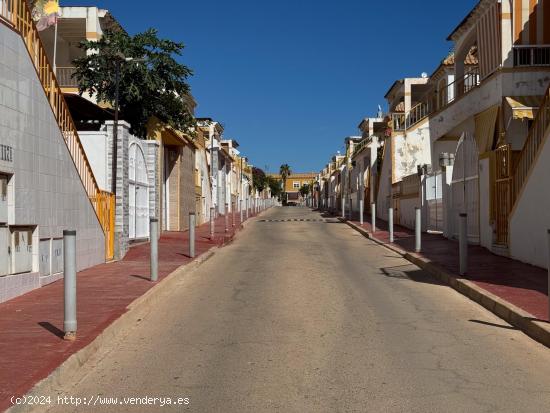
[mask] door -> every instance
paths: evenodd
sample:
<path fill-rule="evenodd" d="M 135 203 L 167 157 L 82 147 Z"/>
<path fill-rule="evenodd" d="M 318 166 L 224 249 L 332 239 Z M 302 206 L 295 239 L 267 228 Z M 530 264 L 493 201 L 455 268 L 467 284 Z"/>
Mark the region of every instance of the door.
<path fill-rule="evenodd" d="M 1 226 L 0 229 L 0 276 L 3 276 L 9 274 L 10 262 L 10 252 L 9 229 L 5 226 Z"/>
<path fill-rule="evenodd" d="M 443 220 L 442 177 L 441 172 L 437 172 L 426 175 L 423 183 L 424 187 L 425 201 L 427 215 L 426 219 L 427 225 L 427 230 L 431 232 L 439 232 L 443 231 Z"/>
<path fill-rule="evenodd" d="M 149 194 L 148 177 L 144 154 L 139 146 L 135 143 L 130 146 L 129 157 L 129 233 L 130 239 L 142 239 L 149 237 Z"/>
<path fill-rule="evenodd" d="M 8 223 L 8 205 L 7 192 L 9 177 L 3 174 L 0 174 L 0 223 Z"/>
<path fill-rule="evenodd" d="M 12 273 L 16 274 L 30 272 L 32 271 L 32 236 L 33 232 L 31 228 L 16 228 L 12 230 L 11 241 Z"/>
<path fill-rule="evenodd" d="M 451 213 L 450 217 L 451 233 L 454 238 L 458 238 L 459 218 L 459 213 L 467 213 L 467 225 L 468 239 L 470 243 L 479 244 L 480 240 L 479 221 L 479 159 L 477 145 L 473 134 L 468 133 L 464 133 L 458 143 L 455 155 L 455 160 L 451 185 Z"/>

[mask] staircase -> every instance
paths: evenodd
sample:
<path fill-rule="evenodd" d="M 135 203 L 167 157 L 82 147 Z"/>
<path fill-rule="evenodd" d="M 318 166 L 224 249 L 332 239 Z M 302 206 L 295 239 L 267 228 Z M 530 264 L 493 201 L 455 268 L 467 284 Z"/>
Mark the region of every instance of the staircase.
<path fill-rule="evenodd" d="M 6 24 L 20 34 L 28 51 L 59 127 L 82 183 L 105 234 L 105 250 L 107 259 L 112 259 L 114 254 L 114 197 L 111 193 L 100 190 L 82 145 L 67 105 L 51 66 L 34 23 L 26 0 L 0 0 L 0 21 Z"/>
<path fill-rule="evenodd" d="M 546 91 L 536 117 L 530 129 L 527 139 L 519 156 L 517 166 L 514 170 L 512 176 L 512 212 L 517 204 L 524 186 L 528 178 L 530 172 L 538 156 L 541 147 L 550 125 L 550 85 Z"/>
<path fill-rule="evenodd" d="M 533 124 L 530 129 L 524 147 L 516 157 L 509 144 L 502 145 L 495 152 L 495 199 L 493 215 L 495 226 L 495 236 L 493 248 L 493 252 L 505 255 L 509 240 L 509 220 L 521 197 L 521 193 L 531 170 L 535 163 L 545 137 L 549 130 L 550 122 L 550 85 L 545 94 Z"/>

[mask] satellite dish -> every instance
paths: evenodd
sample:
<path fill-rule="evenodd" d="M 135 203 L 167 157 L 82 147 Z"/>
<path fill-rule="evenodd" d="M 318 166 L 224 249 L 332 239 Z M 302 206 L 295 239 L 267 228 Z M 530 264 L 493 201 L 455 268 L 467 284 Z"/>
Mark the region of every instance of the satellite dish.
<path fill-rule="evenodd" d="M 425 72 L 424 71 L 421 75 L 421 77 L 425 79 L 426 78 L 428 77 L 428 74 Z"/>

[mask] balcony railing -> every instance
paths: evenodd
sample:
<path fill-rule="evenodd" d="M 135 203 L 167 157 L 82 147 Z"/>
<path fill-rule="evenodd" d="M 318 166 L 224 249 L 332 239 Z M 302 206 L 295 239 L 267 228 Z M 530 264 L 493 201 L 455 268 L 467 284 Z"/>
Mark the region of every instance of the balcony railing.
<path fill-rule="evenodd" d="M 528 45 L 526 46 L 514 46 L 513 50 L 514 60 L 514 67 L 537 66 L 550 66 L 550 45 Z"/>
<path fill-rule="evenodd" d="M 393 113 L 392 116 L 393 130 L 396 131 L 401 131 L 405 130 L 405 113 Z"/>
<path fill-rule="evenodd" d="M 447 85 L 441 90 L 435 91 L 429 94 L 422 102 L 418 103 L 405 113 L 392 113 L 393 127 L 394 131 L 404 131 L 414 126 L 435 112 L 442 109 L 453 102 L 456 96 L 461 96 L 466 94 L 480 84 L 479 68 L 474 68 L 469 71 L 461 78 Z"/>
<path fill-rule="evenodd" d="M 60 87 L 78 87 L 77 80 L 72 75 L 76 72 L 76 67 L 56 67 L 56 77 L 58 81 Z"/>

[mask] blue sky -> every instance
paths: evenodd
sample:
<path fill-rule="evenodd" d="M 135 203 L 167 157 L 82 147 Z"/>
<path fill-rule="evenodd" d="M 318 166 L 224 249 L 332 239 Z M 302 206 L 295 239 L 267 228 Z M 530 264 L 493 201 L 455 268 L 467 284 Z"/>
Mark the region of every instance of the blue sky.
<path fill-rule="evenodd" d="M 101 0 L 95 4 L 110 10 L 131 34 L 153 27 L 158 29 L 160 35 L 187 44 L 182 61 L 196 71 L 190 83 L 198 105 L 196 116 L 213 118 L 225 124 L 225 137 L 236 139 L 253 164 L 274 173 L 282 163 L 288 163 L 294 171 L 319 171 L 336 151 L 342 148 L 344 137 L 358 134 L 357 126 L 364 117 L 375 115 L 378 103 L 385 107 L 384 94 L 397 78 L 419 76 L 423 71 L 431 73 L 451 49 L 446 37 L 473 7 L 478 0 L 443 1 L 427 0 L 421 2 L 406 0 L 383 1 L 351 0 L 330 1 L 290 0 L 265 1 L 235 0 L 172 1 L 152 3 L 165 6 L 148 10 L 149 1 Z"/>

